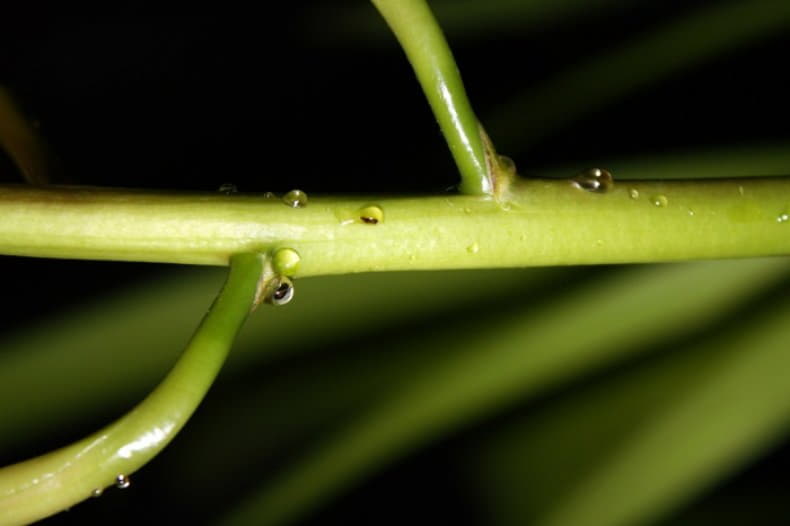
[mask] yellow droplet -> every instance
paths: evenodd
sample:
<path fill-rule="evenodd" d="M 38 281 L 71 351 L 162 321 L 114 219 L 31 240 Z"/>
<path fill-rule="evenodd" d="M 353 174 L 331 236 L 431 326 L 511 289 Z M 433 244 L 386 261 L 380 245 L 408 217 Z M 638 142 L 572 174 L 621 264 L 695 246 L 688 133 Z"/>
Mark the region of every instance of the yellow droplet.
<path fill-rule="evenodd" d="M 374 225 L 383 222 L 384 218 L 383 210 L 379 206 L 375 205 L 366 206 L 359 210 L 359 217 L 360 221 L 366 224 Z"/>
<path fill-rule="evenodd" d="M 634 200 L 638 199 L 640 195 L 639 191 L 635 188 L 630 188 L 629 190 L 629 194 L 630 198 Z"/>
<path fill-rule="evenodd" d="M 274 254 L 272 258 L 272 265 L 274 269 L 279 275 L 292 276 L 297 272 L 301 259 L 300 255 L 293 248 L 279 248 Z"/>
<path fill-rule="evenodd" d="M 477 254 L 479 251 L 479 245 L 476 241 L 470 245 L 466 249 L 468 253 L 473 254 Z"/>

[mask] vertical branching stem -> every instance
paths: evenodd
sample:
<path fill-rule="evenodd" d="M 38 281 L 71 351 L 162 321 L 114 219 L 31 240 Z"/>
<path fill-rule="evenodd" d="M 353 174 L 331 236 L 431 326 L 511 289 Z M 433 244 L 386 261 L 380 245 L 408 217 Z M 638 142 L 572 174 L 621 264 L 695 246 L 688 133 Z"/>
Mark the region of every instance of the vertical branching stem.
<path fill-rule="evenodd" d="M 424 0 L 372 0 L 394 33 L 405 52 L 413 68 L 444 134 L 461 175 L 460 191 L 465 194 L 476 195 L 491 195 L 494 189 L 489 171 L 478 121 L 472 110 L 453 56 L 441 30 L 428 6 Z"/>

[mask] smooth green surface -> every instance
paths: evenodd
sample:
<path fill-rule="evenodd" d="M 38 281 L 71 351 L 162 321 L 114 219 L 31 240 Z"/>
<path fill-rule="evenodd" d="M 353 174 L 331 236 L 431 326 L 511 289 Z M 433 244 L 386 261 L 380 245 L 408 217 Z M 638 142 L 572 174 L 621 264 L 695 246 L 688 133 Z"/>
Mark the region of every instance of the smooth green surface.
<path fill-rule="evenodd" d="M 175 194 L 71 188 L 50 189 L 0 186 L 0 254 L 226 265 L 231 254 L 250 251 L 261 252 L 286 245 L 302 257 L 295 277 L 349 272 L 673 261 L 689 259 L 776 255 L 790 253 L 790 221 L 785 219 L 790 210 L 790 177 L 722 180 L 618 183 L 607 193 L 593 193 L 578 189 L 568 180 L 521 179 L 499 203 L 487 197 L 464 196 L 370 199 L 313 196 L 307 208 L 289 208 L 276 199 L 257 196 L 198 194 Z M 372 202 L 381 207 L 386 219 L 377 225 L 346 221 L 348 213 Z"/>
<path fill-rule="evenodd" d="M 461 176 L 459 191 L 464 194 L 475 195 L 491 195 L 494 190 L 494 184 L 490 174 L 478 123 L 468 99 L 455 61 L 442 32 L 428 6 L 424 0 L 372 0 L 396 36 L 413 67 L 419 81 L 444 134 Z"/>
<path fill-rule="evenodd" d="M 426 355 L 440 355 L 436 361 L 427 360 L 404 377 L 396 389 L 375 398 L 368 409 L 327 437 L 313 450 L 249 498 L 225 520 L 234 524 L 286 524 L 305 514 L 395 458 L 509 404 L 534 395 L 552 385 L 623 358 L 642 349 L 641 344 L 696 329 L 715 320 L 729 309 L 788 274 L 786 258 L 709 262 L 638 270 L 599 281 L 535 312 L 511 315 L 498 321 L 438 331 L 430 337 L 422 337 L 416 347 Z"/>
<path fill-rule="evenodd" d="M 47 454 L 0 469 L 0 524 L 25 524 L 64 510 L 113 484 L 118 476 L 128 476 L 140 468 L 164 448 L 184 425 L 204 396 L 217 374 L 239 329 L 248 315 L 263 266 L 263 257 L 255 254 L 245 254 L 232 257 L 228 280 L 175 366 L 159 386 L 138 406 L 114 423 L 80 441 Z"/>

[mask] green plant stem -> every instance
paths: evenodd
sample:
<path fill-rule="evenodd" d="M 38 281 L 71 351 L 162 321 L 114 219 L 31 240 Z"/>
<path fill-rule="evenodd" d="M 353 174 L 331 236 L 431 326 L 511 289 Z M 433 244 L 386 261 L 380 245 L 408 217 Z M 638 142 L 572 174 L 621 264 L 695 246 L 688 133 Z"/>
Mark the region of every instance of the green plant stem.
<path fill-rule="evenodd" d="M 244 254 L 232 257 L 228 280 L 179 360 L 165 379 L 145 400 L 116 422 L 78 442 L 39 457 L 0 469 L 0 524 L 24 524 L 56 513 L 90 497 L 95 490 L 99 492 L 115 482 L 117 476 L 131 474 L 145 464 L 167 445 L 190 417 L 214 380 L 240 327 L 248 315 L 263 267 L 263 255 Z"/>
<path fill-rule="evenodd" d="M 472 110 L 453 56 L 441 30 L 425 0 L 372 0 L 396 36 L 411 63 L 426 96 L 439 123 L 461 175 L 460 193 L 474 195 L 491 195 L 495 189 L 487 161 L 478 121 Z"/>
<path fill-rule="evenodd" d="M 498 203 L 491 198 L 470 196 L 377 199 L 312 197 L 308 207 L 294 210 L 276 199 L 259 196 L 228 196 L 208 194 L 159 194 L 151 192 L 69 188 L 0 187 L 0 254 L 30 256 L 225 265 L 234 253 L 263 252 L 287 245 L 302 255 L 297 276 L 375 271 L 641 262 L 790 254 L 790 221 L 783 220 L 790 211 L 790 177 L 721 180 L 657 182 L 635 181 L 616 185 L 604 195 L 580 190 L 567 180 L 524 179 L 512 186 L 506 202 Z M 371 225 L 359 219 L 359 210 L 373 203 L 383 208 L 384 220 Z"/>

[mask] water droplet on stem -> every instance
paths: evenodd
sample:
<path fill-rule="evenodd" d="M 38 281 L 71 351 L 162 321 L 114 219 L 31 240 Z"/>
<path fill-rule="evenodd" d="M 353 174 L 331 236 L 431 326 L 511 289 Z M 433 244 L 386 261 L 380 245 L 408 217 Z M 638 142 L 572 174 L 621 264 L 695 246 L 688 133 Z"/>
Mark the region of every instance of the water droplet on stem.
<path fill-rule="evenodd" d="M 131 483 L 130 479 L 127 475 L 123 474 L 116 475 L 116 480 L 115 484 L 117 488 L 121 489 L 125 489 L 129 487 Z"/>
<path fill-rule="evenodd" d="M 659 194 L 661 195 L 656 195 L 652 197 L 651 196 L 651 201 L 654 206 L 659 207 L 665 207 L 668 205 L 668 201 L 667 196 Z"/>
<path fill-rule="evenodd" d="M 281 306 L 290 302 L 294 295 L 294 287 L 292 281 L 288 278 L 284 276 L 280 276 L 272 293 L 266 300 L 269 303 L 276 306 Z"/>
<path fill-rule="evenodd" d="M 590 192 L 599 193 L 603 193 L 607 192 L 613 188 L 614 182 L 611 173 L 603 169 L 597 168 L 592 168 L 580 173 L 572 179 L 572 184 L 578 188 Z"/>
<path fill-rule="evenodd" d="M 300 190 L 296 189 L 290 191 L 283 196 L 283 202 L 287 205 L 294 208 L 303 208 L 307 206 L 308 202 L 308 198 L 306 193 Z"/>

